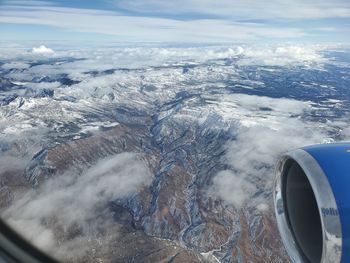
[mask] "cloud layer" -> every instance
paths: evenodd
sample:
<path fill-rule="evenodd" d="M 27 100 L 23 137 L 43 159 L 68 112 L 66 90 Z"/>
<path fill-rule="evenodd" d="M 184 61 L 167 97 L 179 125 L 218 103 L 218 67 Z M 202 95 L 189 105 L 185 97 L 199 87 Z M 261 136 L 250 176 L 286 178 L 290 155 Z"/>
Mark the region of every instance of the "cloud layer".
<path fill-rule="evenodd" d="M 101 222 L 98 218 L 102 216 L 109 202 L 137 192 L 143 187 L 147 185 L 151 182 L 151 175 L 147 167 L 137 154 L 125 152 L 100 161 L 80 175 L 67 172 L 67 173 L 48 180 L 38 189 L 32 190 L 26 193 L 13 203 L 2 215 L 6 221 L 29 240 L 39 247 L 50 253 L 62 259 L 66 257 L 66 249 L 69 249 L 69 256 L 74 256 L 78 253 L 84 254 L 83 244 L 90 236 L 92 232 L 98 229 L 106 229 L 111 223 L 111 217 L 107 218 Z M 55 229 L 60 229 L 67 234 L 72 228 L 78 229 L 79 233 L 75 238 L 67 240 L 62 243 L 58 233 Z M 74 251 L 74 244 L 78 244 L 77 251 Z"/>
<path fill-rule="evenodd" d="M 93 10 L 73 8 L 57 7 L 49 7 L 39 8 L 35 7 L 21 8 L 14 7 L 7 10 L 0 10 L 0 23 L 34 24 L 51 26 L 79 32 L 86 32 L 111 35 L 118 37 L 121 41 L 137 42 L 141 41 L 152 42 L 228 42 L 244 40 L 252 40 L 262 38 L 297 38 L 306 34 L 301 30 L 296 28 L 281 29 L 276 27 L 257 25 L 253 23 L 246 24 L 237 22 L 233 22 L 220 19 L 198 19 L 191 21 L 174 20 L 167 18 L 132 16 L 125 15 L 115 12 L 110 12 L 99 10 Z"/>
<path fill-rule="evenodd" d="M 223 17 L 229 17 L 239 19 L 312 19 L 339 17 L 350 17 L 350 5 L 348 1 L 342 0 L 338 0 L 330 2 L 325 0 L 321 0 L 317 1 L 313 0 L 303 1 L 299 0 L 287 2 L 278 0 L 266 1 L 244 0 L 233 1 L 227 0 L 220 1 L 202 0 L 192 0 L 188 1 L 184 0 L 166 1 L 159 0 L 145 1 L 141 0 L 129 1 L 123 0 L 121 1 L 115 1 L 115 5 L 137 12 L 142 12 L 166 14 L 192 14 L 213 15 Z"/>
<path fill-rule="evenodd" d="M 73 2 L 72 5 L 66 6 L 60 2 L 36 1 L 9 1 L 0 7 L 0 23 L 9 24 L 26 24 L 44 26 L 48 26 L 56 30 L 57 28 L 72 32 L 93 33 L 94 39 L 98 40 L 98 34 L 112 36 L 114 40 L 121 41 L 138 42 L 142 41 L 151 42 L 217 42 L 229 42 L 254 41 L 258 40 L 271 41 L 301 40 L 301 39 L 329 41 L 330 34 L 344 41 L 344 32 L 349 32 L 343 22 L 339 22 L 337 19 L 348 21 L 350 17 L 350 6 L 348 1 L 339 0 L 330 2 L 325 0 L 293 1 L 288 2 L 279 0 L 267 1 L 232 1 L 226 0 L 218 2 L 206 0 L 205 1 L 193 0 L 159 1 L 161 0 L 144 1 L 140 0 L 130 1 L 108 1 L 97 4 L 95 9 L 85 7 L 83 2 Z M 38 40 L 42 38 L 40 30 L 34 29 L 37 33 Z M 56 39 L 62 37 L 56 31 Z M 331 19 L 330 23 L 325 19 Z"/>
<path fill-rule="evenodd" d="M 256 203 L 257 205 L 266 204 L 267 200 L 262 196 L 253 198 L 261 189 L 263 194 L 271 191 L 274 175 L 274 165 L 281 154 L 289 150 L 318 143 L 323 143 L 332 141 L 330 134 L 333 125 L 338 125 L 343 126 L 345 139 L 350 139 L 347 135 L 348 125 L 344 123 L 338 123 L 324 125 L 319 123 L 316 127 L 315 123 L 303 120 L 302 115 L 307 114 L 312 109 L 310 103 L 287 99 L 275 99 L 271 98 L 245 95 L 234 95 L 221 101 L 221 105 L 225 105 L 225 101 L 236 101 L 238 111 L 232 118 L 238 117 L 235 129 L 236 135 L 235 139 L 230 142 L 226 145 L 226 153 L 223 161 L 231 168 L 227 170 L 219 172 L 214 178 L 211 193 L 216 196 L 239 209 L 248 203 Z"/>

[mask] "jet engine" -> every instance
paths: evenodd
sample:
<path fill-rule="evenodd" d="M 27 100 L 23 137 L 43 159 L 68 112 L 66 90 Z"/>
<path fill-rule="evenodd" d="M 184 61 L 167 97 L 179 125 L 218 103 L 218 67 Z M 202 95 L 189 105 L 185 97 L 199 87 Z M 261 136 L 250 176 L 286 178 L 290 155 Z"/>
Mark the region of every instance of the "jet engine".
<path fill-rule="evenodd" d="M 277 165 L 274 186 L 274 207 L 279 231 L 286 250 L 290 257 L 292 262 L 303 263 L 346 263 L 350 262 L 350 143 L 335 143 L 310 146 L 291 151 L 282 156 Z"/>

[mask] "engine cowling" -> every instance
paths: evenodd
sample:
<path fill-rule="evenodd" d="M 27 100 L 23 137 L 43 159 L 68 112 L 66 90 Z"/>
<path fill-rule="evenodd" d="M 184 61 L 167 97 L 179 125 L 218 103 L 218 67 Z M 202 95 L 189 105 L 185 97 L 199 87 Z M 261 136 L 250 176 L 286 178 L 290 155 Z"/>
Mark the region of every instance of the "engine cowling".
<path fill-rule="evenodd" d="M 350 143 L 335 143 L 333 144 L 324 144 L 306 147 L 288 152 L 280 160 L 277 165 L 274 187 L 274 207 L 279 231 L 288 254 L 293 262 L 330 263 L 346 263 L 350 262 Z"/>

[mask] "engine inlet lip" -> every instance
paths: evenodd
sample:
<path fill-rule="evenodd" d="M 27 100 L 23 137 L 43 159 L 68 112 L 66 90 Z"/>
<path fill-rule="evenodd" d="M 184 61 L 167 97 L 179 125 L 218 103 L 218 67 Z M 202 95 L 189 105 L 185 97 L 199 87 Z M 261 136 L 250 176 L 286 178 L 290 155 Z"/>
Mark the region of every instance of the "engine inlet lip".
<path fill-rule="evenodd" d="M 287 153 L 280 159 L 277 165 L 275 175 L 273 196 L 275 213 L 278 227 L 284 245 L 292 261 L 296 263 L 309 262 L 305 257 L 295 240 L 287 218 L 287 211 L 284 205 L 284 199 L 282 180 L 287 173 L 291 163 L 296 162 L 301 167 L 308 179 L 315 196 L 321 220 L 322 234 L 323 243 L 322 252 L 321 263 L 332 262 L 337 263 L 341 263 L 342 247 L 342 233 L 340 219 L 332 189 L 325 174 L 315 159 L 308 153 L 302 149 L 298 149 Z M 326 213 L 327 209 L 331 209 L 333 213 Z"/>

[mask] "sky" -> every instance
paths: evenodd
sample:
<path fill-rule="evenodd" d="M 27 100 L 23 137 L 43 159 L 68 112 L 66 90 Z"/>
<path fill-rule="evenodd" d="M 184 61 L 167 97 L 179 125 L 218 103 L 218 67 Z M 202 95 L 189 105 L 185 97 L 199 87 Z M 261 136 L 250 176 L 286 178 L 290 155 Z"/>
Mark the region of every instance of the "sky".
<path fill-rule="evenodd" d="M 45 0 L 0 0 L 0 28 L 1 40 L 60 40 L 132 42 L 202 43 L 211 43 L 302 42 L 323 43 L 328 42 L 350 43 L 350 0 L 272 0 L 268 1 L 256 0 L 140 0 L 105 0 L 99 1 L 85 0 Z"/>

